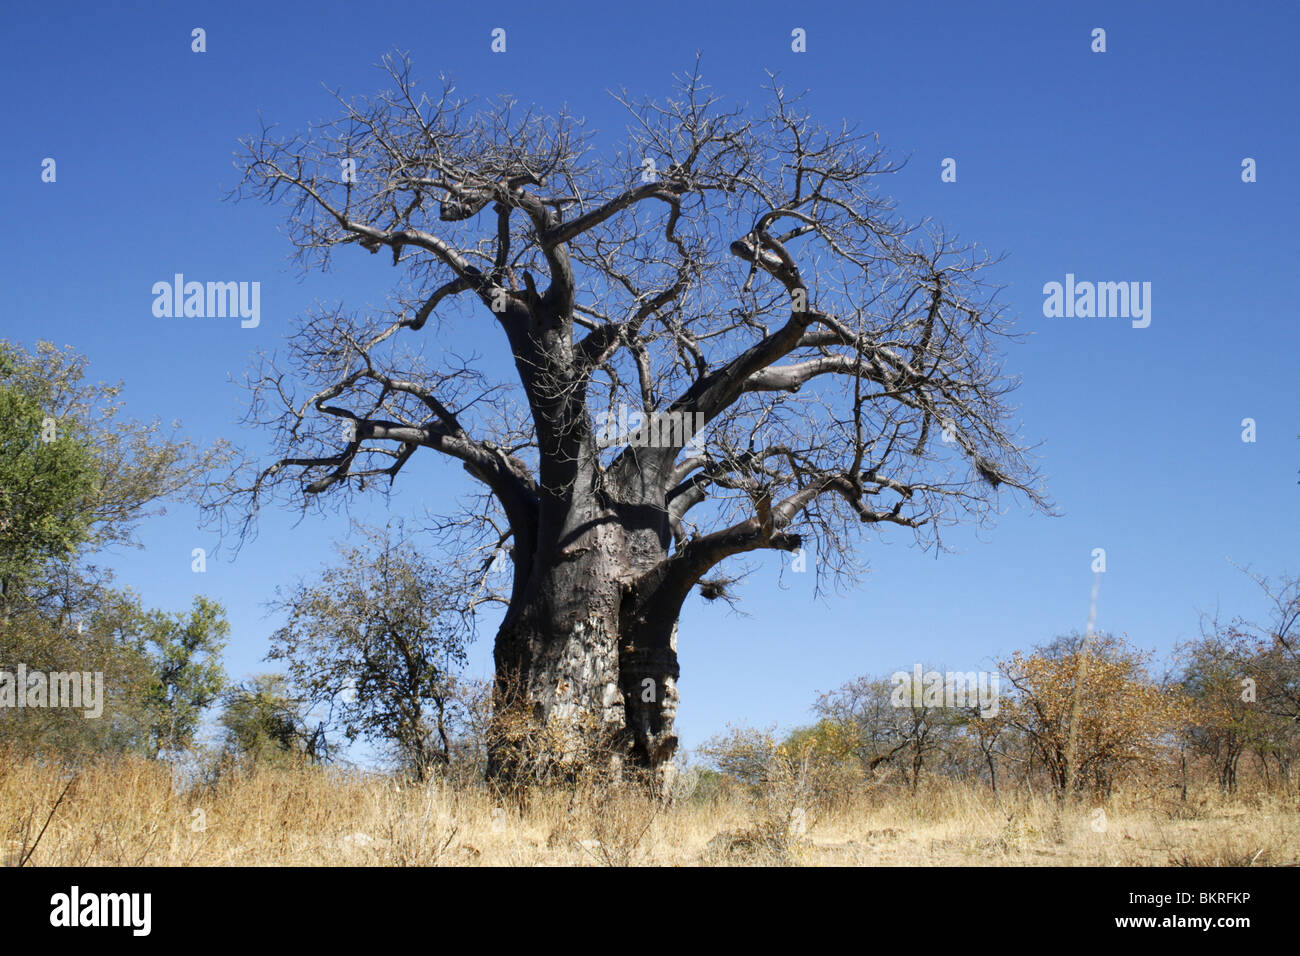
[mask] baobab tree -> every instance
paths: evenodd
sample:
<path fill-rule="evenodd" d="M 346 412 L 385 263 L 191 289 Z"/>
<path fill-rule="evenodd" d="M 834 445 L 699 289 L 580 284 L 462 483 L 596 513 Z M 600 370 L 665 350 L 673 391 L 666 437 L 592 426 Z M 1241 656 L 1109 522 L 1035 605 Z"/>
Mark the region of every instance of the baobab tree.
<path fill-rule="evenodd" d="M 677 621 L 694 588 L 717 597 L 722 562 L 754 552 L 810 550 L 819 575 L 853 576 L 864 534 L 883 525 L 910 529 L 922 546 L 942 546 L 938 531 L 950 520 L 987 520 L 1004 488 L 1046 506 L 1004 399 L 1016 383 L 1003 375 L 997 345 L 1013 331 L 983 274 L 993 260 L 928 223 L 906 225 L 874 180 L 897 169 L 872 135 L 818 125 L 772 75 L 764 109 L 725 108 L 693 69 L 662 102 L 612 93 L 629 117 L 625 138 L 601 152 L 581 121 L 567 112 L 547 114 L 506 97 L 483 105 L 459 98 L 447 80 L 431 94 L 421 91 L 403 54 L 382 60 L 393 86 L 369 99 L 338 99 L 338 116 L 287 138 L 267 129 L 242 143 L 243 182 L 234 194 L 287 204 L 287 232 L 303 269 L 325 268 L 337 247 L 357 246 L 399 269 L 390 312 L 360 314 L 327 307 L 305 317 L 290 340 L 290 363 L 267 360 L 251 379 L 253 420 L 277 428 L 279 457 L 232 475 L 215 502 L 247 522 L 265 500 L 283 495 L 301 505 L 396 478 L 424 449 L 455 459 L 484 488 L 485 502 L 446 524 L 509 552 L 511 581 L 494 649 L 497 708 L 522 700 L 531 723 L 607 734 L 623 764 L 663 772 L 676 746 Z M 514 369 L 494 378 L 488 363 L 427 355 L 451 323 L 473 323 L 481 346 L 508 349 Z M 520 775 L 519 747 L 497 741 L 488 772 L 506 781 Z"/>

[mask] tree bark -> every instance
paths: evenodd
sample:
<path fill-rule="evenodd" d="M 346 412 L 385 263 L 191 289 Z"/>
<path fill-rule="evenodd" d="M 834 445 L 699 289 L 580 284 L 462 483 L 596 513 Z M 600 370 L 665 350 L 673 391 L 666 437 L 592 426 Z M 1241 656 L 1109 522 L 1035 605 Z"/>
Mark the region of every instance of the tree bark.
<path fill-rule="evenodd" d="M 523 587 L 517 587 L 495 643 L 494 728 L 489 747 L 489 777 L 499 783 L 520 783 L 598 773 L 637 778 L 660 791 L 671 783 L 672 759 L 677 747 L 677 621 L 686 592 L 678 580 L 664 581 L 663 568 L 670 540 L 666 507 L 640 471 L 623 487 L 599 470 L 586 475 L 580 466 L 551 547 L 544 530 L 532 554 L 516 558 L 516 574 L 524 577 Z M 589 480 L 593 490 L 581 492 Z"/>
<path fill-rule="evenodd" d="M 659 789 L 669 783 L 677 739 L 674 726 L 678 698 L 676 640 L 679 602 L 662 600 L 662 590 L 638 579 L 641 568 L 660 561 L 667 541 L 649 544 L 612 511 L 592 512 L 568 544 L 544 561 L 531 560 L 526 586 L 519 590 L 498 632 L 495 646 L 494 725 L 489 746 L 488 778 L 505 785 L 573 778 L 590 772 L 637 777 Z"/>

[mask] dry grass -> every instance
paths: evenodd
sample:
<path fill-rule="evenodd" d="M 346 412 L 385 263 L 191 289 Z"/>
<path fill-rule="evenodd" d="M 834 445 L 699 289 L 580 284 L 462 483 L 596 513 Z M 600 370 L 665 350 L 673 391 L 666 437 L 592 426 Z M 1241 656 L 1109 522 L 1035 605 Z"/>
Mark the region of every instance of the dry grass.
<path fill-rule="evenodd" d="M 939 782 L 915 795 L 878 789 L 854 794 L 827 808 L 805 810 L 806 832 L 779 799 L 752 800 L 738 793 L 683 801 L 666 808 L 633 793 L 550 790 L 533 794 L 521 804 L 495 802 L 485 788 L 442 785 L 400 787 L 387 777 L 306 770 L 265 770 L 228 776 L 216 786 L 183 792 L 175 786 L 166 766 L 128 758 L 95 764 L 76 775 L 26 759 L 0 763 L 0 814 L 4 863 L 33 865 L 772 865 L 1293 865 L 1300 864 L 1300 806 L 1295 795 L 1253 793 L 1229 799 L 1211 790 L 1195 792 L 1185 803 L 1174 793 L 1122 794 L 1098 806 L 1084 804 L 1062 811 L 1049 799 L 1029 794 L 991 795 L 985 787 Z"/>

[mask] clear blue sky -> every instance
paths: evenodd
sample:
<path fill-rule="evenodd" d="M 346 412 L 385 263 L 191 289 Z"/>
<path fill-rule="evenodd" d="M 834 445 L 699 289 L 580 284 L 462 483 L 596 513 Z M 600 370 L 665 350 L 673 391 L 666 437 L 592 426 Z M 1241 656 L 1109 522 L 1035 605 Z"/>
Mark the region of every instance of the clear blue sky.
<path fill-rule="evenodd" d="M 681 737 L 691 747 L 732 721 L 789 726 L 807 720 L 814 696 L 858 674 L 889 672 L 921 660 L 965 671 L 1087 623 L 1092 548 L 1108 551 L 1097 623 L 1161 654 L 1196 633 L 1199 612 L 1261 613 L 1259 594 L 1228 558 L 1266 574 L 1295 572 L 1300 525 L 1297 272 L 1300 200 L 1296 95 L 1300 9 L 1290 3 L 777 4 L 760 2 L 619 4 L 283 3 L 26 4 L 7 10 L 0 40 L 10 141 L 0 153 L 0 273 L 6 298 L 0 337 L 69 344 L 89 356 L 94 377 L 125 380 L 131 415 L 181 419 L 188 434 L 266 449 L 265 436 L 238 429 L 239 377 L 256 350 L 278 348 L 294 317 L 315 301 L 380 304 L 394 275 L 376 257 L 341 255 L 335 273 L 301 279 L 289 266 L 280 208 L 224 202 L 237 138 L 256 131 L 259 115 L 293 130 L 334 112 L 323 84 L 350 94 L 373 93 L 383 82 L 373 64 L 394 46 L 410 50 L 422 78 L 449 72 L 467 94 L 509 92 L 549 110 L 566 102 L 612 142 L 624 123 L 605 91 L 620 85 L 658 97 L 701 50 L 706 79 L 733 101 L 760 103 L 764 69 L 779 70 L 826 124 L 855 121 L 910 163 L 886 185 L 910 219 L 928 216 L 1008 257 L 995 273 L 1028 341 L 1008 347 L 1008 369 L 1025 380 L 1017 395 L 1026 435 L 1043 441 L 1039 460 L 1063 517 L 1047 518 L 1012 506 L 990 533 L 949 532 L 956 554 L 922 554 L 897 532 L 867 546 L 871 572 L 856 592 L 814 601 L 811 575 L 787 575 L 780 590 L 775 558 L 746 581 L 742 616 L 692 597 L 681 623 Z M 154 605 L 181 610 L 199 590 L 226 604 L 234 628 L 227 664 L 236 677 L 261 670 L 274 622 L 262 607 L 273 589 L 315 569 L 347 526 L 346 515 L 300 523 L 272 514 L 235 562 L 214 561 L 202 577 L 190 572 L 190 549 L 216 545 L 193 508 L 179 504 L 141 528 L 145 549 L 116 558 L 120 579 Z M 150 286 L 179 272 L 195 278 L 262 282 L 262 325 L 242 330 L 237 321 L 154 319 Z M 1082 279 L 1151 281 L 1153 321 L 1044 318 L 1042 286 L 1069 273 Z M 453 469 L 430 461 L 408 471 L 392 510 L 414 516 L 460 488 Z M 474 650 L 473 671 L 488 674 L 490 628 Z M 942 158 L 957 159 L 958 182 L 940 183 Z M 492 28 L 507 29 L 507 53 L 489 51 Z M 191 28 L 206 29 L 208 52 L 191 53 Z M 42 158 L 57 159 L 57 183 L 41 183 Z M 790 51 L 793 28 L 807 30 L 808 53 Z M 1242 158 L 1257 160 L 1258 182 L 1241 182 Z M 1094 27 L 1107 30 L 1107 53 L 1090 52 Z M 1240 421 L 1255 418 L 1259 440 L 1243 444 Z M 360 518 L 386 514 L 379 502 Z"/>

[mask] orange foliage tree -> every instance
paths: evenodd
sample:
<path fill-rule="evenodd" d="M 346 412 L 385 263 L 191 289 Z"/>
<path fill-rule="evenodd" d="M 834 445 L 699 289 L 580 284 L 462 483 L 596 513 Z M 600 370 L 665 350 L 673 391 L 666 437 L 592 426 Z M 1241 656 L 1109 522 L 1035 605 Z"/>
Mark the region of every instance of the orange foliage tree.
<path fill-rule="evenodd" d="M 1023 734 L 1029 748 L 1028 760 L 1039 763 L 1058 795 L 1087 789 L 1108 794 L 1119 775 L 1153 767 L 1168 758 L 1172 738 L 1184 718 L 1185 704 L 1180 689 L 1159 686 L 1146 671 L 1149 657 L 1113 635 L 1101 634 L 1087 639 L 1074 635 L 1033 650 L 1028 656 L 1018 651 L 1000 667 L 1013 692 L 1003 701 L 997 720 Z"/>

